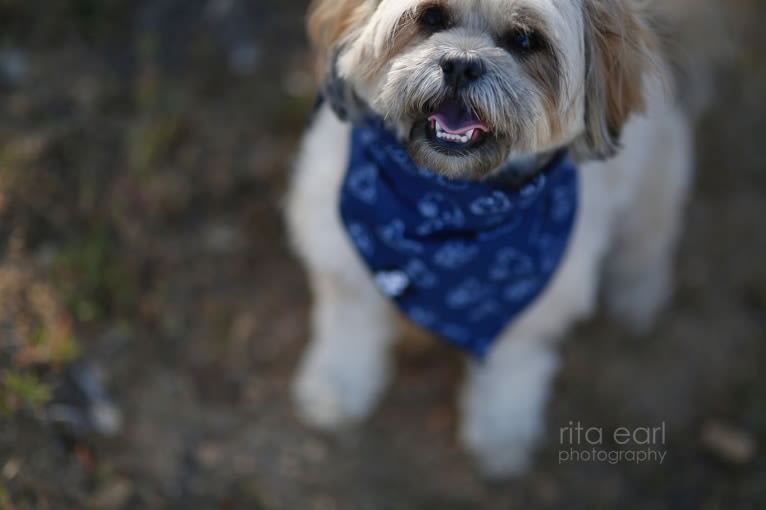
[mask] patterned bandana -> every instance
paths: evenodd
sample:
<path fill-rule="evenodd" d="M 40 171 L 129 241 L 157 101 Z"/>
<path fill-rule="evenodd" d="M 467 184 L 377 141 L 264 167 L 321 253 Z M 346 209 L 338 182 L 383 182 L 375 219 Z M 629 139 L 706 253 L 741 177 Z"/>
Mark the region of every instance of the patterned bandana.
<path fill-rule="evenodd" d="M 347 233 L 372 274 L 379 289 L 396 303 L 411 320 L 481 359 L 502 330 L 543 291 L 563 258 L 574 223 L 577 206 L 577 170 L 563 151 L 559 153 L 531 180 L 514 189 L 482 181 L 451 180 L 416 166 L 404 148 L 378 119 L 369 119 L 353 127 L 350 161 L 340 196 L 340 213 Z"/>

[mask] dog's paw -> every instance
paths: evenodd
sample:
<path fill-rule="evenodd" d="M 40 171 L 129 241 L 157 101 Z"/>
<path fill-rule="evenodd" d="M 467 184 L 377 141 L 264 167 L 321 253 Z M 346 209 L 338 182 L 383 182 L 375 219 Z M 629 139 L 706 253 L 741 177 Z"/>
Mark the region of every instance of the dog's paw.
<path fill-rule="evenodd" d="M 386 367 L 374 367 L 365 373 L 360 367 L 342 367 L 312 366 L 309 361 L 299 372 L 293 384 L 293 397 L 298 417 L 307 425 L 318 430 L 330 432 L 355 425 L 369 416 L 380 396 L 388 378 Z"/>
<path fill-rule="evenodd" d="M 511 342 L 499 345 L 493 354 L 493 358 L 482 364 L 473 364 L 470 368 L 460 399 L 462 419 L 460 431 L 461 439 L 467 450 L 474 455 L 486 477 L 492 479 L 509 478 L 523 474 L 531 465 L 536 450 L 544 433 L 544 413 L 552 379 L 558 366 L 558 360 L 554 349 L 540 341 L 531 340 Z"/>
<path fill-rule="evenodd" d="M 484 419 L 469 415 L 464 418 L 461 429 L 461 440 L 466 449 L 470 452 L 475 459 L 484 477 L 490 480 L 504 480 L 522 475 L 532 466 L 534 455 L 540 439 L 540 435 L 537 430 L 528 429 L 524 430 L 515 430 L 511 428 L 498 428 L 497 423 L 489 423 Z"/>

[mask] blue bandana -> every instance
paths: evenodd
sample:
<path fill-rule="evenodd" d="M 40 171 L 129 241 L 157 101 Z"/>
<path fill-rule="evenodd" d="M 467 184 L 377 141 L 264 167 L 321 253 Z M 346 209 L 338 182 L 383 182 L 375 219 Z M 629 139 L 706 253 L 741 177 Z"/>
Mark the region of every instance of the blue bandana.
<path fill-rule="evenodd" d="M 542 292 L 561 262 L 573 228 L 577 205 L 577 170 L 564 152 L 559 153 L 531 180 L 514 189 L 490 183 L 448 179 L 416 166 L 404 148 L 378 119 L 369 119 L 353 127 L 350 160 L 340 196 L 340 213 L 347 233 L 382 291 L 414 322 L 481 358 L 501 331 Z"/>

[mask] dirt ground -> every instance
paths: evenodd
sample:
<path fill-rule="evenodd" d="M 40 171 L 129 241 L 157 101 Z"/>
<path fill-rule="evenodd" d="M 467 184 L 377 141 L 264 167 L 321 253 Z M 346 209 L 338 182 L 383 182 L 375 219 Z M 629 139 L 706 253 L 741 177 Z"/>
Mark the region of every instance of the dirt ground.
<path fill-rule="evenodd" d="M 461 356 L 434 341 L 411 338 L 398 351 L 398 373 L 378 412 L 361 428 L 332 437 L 305 430 L 294 418 L 288 395 L 290 378 L 306 340 L 309 297 L 301 268 L 288 253 L 278 207 L 313 94 L 302 26 L 303 0 L 78 0 L 29 2 L 0 0 L 0 376 L 5 377 L 5 412 L 0 385 L 0 509 L 288 509 L 293 510 L 378 509 L 766 509 L 766 174 L 763 152 L 766 124 L 766 4 L 758 0 L 727 2 L 733 21 L 731 35 L 742 47 L 721 70 L 714 106 L 700 121 L 697 177 L 680 254 L 677 297 L 654 332 L 639 341 L 602 316 L 580 326 L 563 346 L 564 364 L 549 411 L 547 440 L 532 471 L 515 482 L 483 483 L 456 440 L 455 400 L 462 370 Z M 571 422 L 604 429 L 665 425 L 664 462 L 561 462 L 560 430 Z M 70 410 L 89 405 L 71 395 L 71 376 L 84 370 L 100 373 L 112 401 L 122 414 L 121 427 L 51 420 L 51 405 L 64 402 Z M 701 435 L 714 422 L 733 430 L 716 437 L 754 443 L 761 451 L 739 463 L 730 447 L 710 448 Z M 23 313 L 46 332 L 24 338 Z M 9 373 L 32 377 L 35 384 L 10 385 Z M 23 394 L 9 398 L 11 386 Z"/>

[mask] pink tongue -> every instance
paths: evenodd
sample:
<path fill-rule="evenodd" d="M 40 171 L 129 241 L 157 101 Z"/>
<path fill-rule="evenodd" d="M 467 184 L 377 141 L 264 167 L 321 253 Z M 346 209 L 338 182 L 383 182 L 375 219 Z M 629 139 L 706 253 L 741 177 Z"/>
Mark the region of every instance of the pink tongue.
<path fill-rule="evenodd" d="M 485 132 L 489 132 L 489 128 L 472 114 L 462 108 L 455 103 L 450 102 L 442 107 L 428 118 L 429 122 L 437 121 L 447 133 L 458 135 L 463 135 L 472 129 L 479 129 Z"/>

